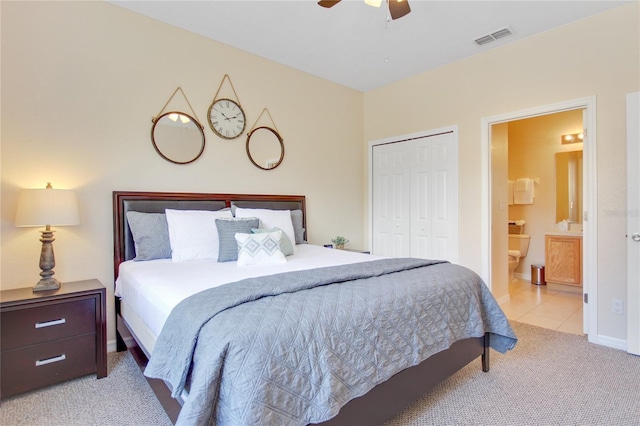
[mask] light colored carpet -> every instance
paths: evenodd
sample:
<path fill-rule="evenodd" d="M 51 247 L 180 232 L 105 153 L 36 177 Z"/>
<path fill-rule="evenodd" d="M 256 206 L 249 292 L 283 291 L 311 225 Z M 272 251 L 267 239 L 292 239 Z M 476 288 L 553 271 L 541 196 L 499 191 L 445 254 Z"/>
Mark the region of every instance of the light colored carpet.
<path fill-rule="evenodd" d="M 446 425 L 640 425 L 640 358 L 622 351 L 589 343 L 585 337 L 554 331 L 511 321 L 519 341 L 516 348 L 503 355 L 491 350 L 491 370 L 487 374 L 482 372 L 478 363 L 471 363 L 441 384 L 431 393 L 424 396 L 386 425 L 389 426 Z"/>
<path fill-rule="evenodd" d="M 640 425 L 640 358 L 621 351 L 588 343 L 584 337 L 557 332 L 519 323 L 512 323 L 519 340 L 517 347 L 505 355 L 492 351 L 491 372 L 482 373 L 479 360 L 464 368 L 389 422 L 386 426 L 427 425 Z M 10 398 L 0 404 L 0 425 L 167 425 L 171 424 L 129 353 L 109 353 L 109 377 L 98 380 L 90 376 Z"/>
<path fill-rule="evenodd" d="M 0 406 L 0 425 L 7 426 L 19 425 L 40 426 L 62 426 L 119 425 L 160 426 L 172 424 L 129 352 L 108 353 L 108 376 L 99 380 L 95 376 L 88 376 L 19 395 L 3 400 Z"/>

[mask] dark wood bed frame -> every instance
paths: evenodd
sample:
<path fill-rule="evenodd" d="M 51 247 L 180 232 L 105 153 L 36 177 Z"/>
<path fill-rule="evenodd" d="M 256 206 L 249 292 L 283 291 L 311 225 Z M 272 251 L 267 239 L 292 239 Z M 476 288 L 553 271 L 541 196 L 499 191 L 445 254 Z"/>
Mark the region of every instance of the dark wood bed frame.
<path fill-rule="evenodd" d="M 402 371 L 375 387 L 365 395 L 352 400 L 343 407 L 337 416 L 321 424 L 330 425 L 380 424 L 390 419 L 438 384 L 477 358 L 481 359 L 482 371 L 489 372 L 489 333 L 482 337 L 465 339 L 455 343 L 448 349 L 431 356 L 420 364 Z M 134 257 L 133 240 L 126 221 L 126 212 L 130 210 L 144 212 L 164 212 L 165 208 L 192 210 L 217 210 L 234 205 L 241 207 L 279 209 L 289 210 L 300 209 L 303 213 L 303 227 L 307 227 L 305 196 L 226 194 L 147 192 L 113 191 L 114 250 L 114 277 L 118 278 L 119 264 Z M 116 311 L 117 351 L 129 349 L 142 371 L 149 361 L 120 315 L 120 302 L 117 296 L 115 301 Z M 146 378 L 171 420 L 175 423 L 181 408 L 180 403 L 171 397 L 171 392 L 162 380 Z"/>

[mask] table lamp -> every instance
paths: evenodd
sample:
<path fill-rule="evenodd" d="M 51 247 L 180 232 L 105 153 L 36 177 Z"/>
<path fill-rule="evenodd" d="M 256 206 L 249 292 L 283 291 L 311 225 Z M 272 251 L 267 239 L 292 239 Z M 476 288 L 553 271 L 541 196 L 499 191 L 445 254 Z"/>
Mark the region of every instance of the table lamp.
<path fill-rule="evenodd" d="M 15 223 L 16 227 L 26 227 L 45 226 L 45 230 L 40 230 L 42 246 L 39 265 L 41 270 L 40 274 L 41 279 L 33 288 L 34 292 L 49 290 L 55 290 L 60 288 L 60 282 L 53 277 L 54 273 L 55 261 L 52 243 L 54 242 L 52 226 L 79 225 L 79 215 L 77 199 L 73 191 L 67 190 L 53 189 L 49 182 L 45 189 L 26 189 L 21 191 L 19 195 Z"/>

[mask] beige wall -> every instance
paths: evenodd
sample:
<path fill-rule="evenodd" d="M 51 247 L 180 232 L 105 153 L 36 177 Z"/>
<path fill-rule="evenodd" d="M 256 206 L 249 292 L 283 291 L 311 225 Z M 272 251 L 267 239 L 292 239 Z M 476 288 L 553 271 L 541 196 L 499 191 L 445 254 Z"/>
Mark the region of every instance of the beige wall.
<path fill-rule="evenodd" d="M 598 208 L 598 250 L 598 334 L 615 339 L 626 339 L 625 317 L 611 314 L 611 298 L 626 299 L 625 218 L 604 213 L 608 211 L 624 211 L 626 207 L 625 144 L 625 95 L 640 89 L 640 57 L 639 4 L 636 2 L 442 67 L 365 94 L 365 141 L 374 140 L 457 124 L 459 129 L 459 211 L 460 262 L 476 271 L 481 271 L 481 224 L 479 209 L 481 202 L 481 119 L 507 113 L 596 95 L 597 102 L 597 144 Z"/>
<path fill-rule="evenodd" d="M 40 245 L 37 228 L 17 228 L 13 225 L 17 198 L 20 188 L 44 187 L 49 180 L 56 188 L 76 189 L 81 207 L 81 226 L 60 228 L 56 234 L 56 277 L 64 281 L 98 277 L 113 294 L 112 190 L 303 194 L 307 196 L 309 240 L 317 244 L 327 243 L 335 235 L 347 235 L 353 247 L 363 247 L 363 166 L 362 157 L 363 125 L 363 94 L 133 13 L 104 2 L 1 2 L 2 69 L 1 190 L 1 288 L 29 287 L 37 282 Z M 250 128 L 266 106 L 284 140 L 286 152 L 282 166 L 272 171 L 261 171 L 250 163 L 245 154 L 245 136 L 229 141 L 216 137 L 206 123 L 206 112 L 225 74 L 229 75 L 246 114 Z M 181 86 L 205 129 L 206 147 L 201 159 L 189 165 L 174 165 L 156 154 L 150 139 L 151 117 L 158 114 L 177 86 Z M 177 94 L 175 107 L 191 113 L 183 99 Z M 114 339 L 113 318 L 109 316 L 109 340 Z M 226 85 L 220 94 L 230 96 Z M 271 124 L 263 118 L 259 124 Z"/>

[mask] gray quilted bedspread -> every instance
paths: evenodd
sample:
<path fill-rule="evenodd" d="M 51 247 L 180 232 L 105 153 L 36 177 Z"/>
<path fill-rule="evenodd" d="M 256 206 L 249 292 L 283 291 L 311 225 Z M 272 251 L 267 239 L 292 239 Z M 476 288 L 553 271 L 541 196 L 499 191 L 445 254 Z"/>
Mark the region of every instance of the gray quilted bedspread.
<path fill-rule="evenodd" d="M 336 415 L 342 406 L 402 370 L 417 364 L 461 339 L 481 336 L 486 332 L 493 333 L 489 342 L 494 349 L 503 352 L 515 346 L 516 338 L 504 314 L 482 280 L 470 270 L 450 263 L 415 259 L 385 259 L 348 265 L 294 272 L 244 280 L 204 291 L 185 300 L 175 307 L 162 330 L 145 372 L 148 377 L 163 379 L 171 384 L 175 398 L 187 387 L 189 395 L 181 410 L 178 425 L 300 425 L 325 421 Z"/>

